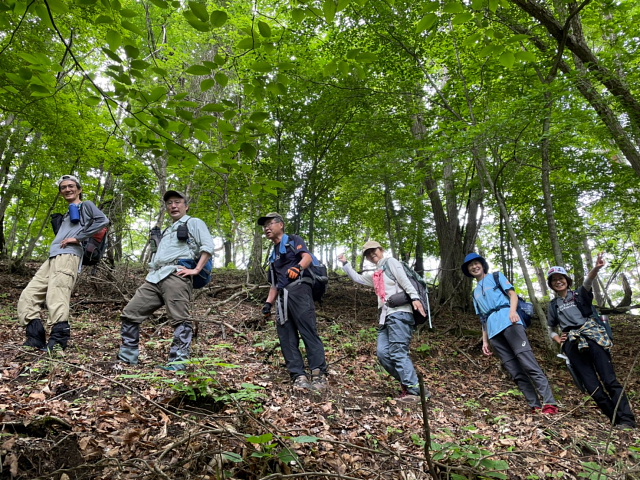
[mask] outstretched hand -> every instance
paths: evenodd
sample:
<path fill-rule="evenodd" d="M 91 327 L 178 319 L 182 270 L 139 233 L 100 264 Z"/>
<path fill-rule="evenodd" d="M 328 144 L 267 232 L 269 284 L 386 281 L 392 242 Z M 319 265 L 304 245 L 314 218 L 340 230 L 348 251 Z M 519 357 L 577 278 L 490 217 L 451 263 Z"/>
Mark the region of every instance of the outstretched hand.
<path fill-rule="evenodd" d="M 598 254 L 596 261 L 595 267 L 597 268 L 601 268 L 605 266 L 606 264 L 606 262 L 604 258 L 604 252 L 602 252 Z"/>

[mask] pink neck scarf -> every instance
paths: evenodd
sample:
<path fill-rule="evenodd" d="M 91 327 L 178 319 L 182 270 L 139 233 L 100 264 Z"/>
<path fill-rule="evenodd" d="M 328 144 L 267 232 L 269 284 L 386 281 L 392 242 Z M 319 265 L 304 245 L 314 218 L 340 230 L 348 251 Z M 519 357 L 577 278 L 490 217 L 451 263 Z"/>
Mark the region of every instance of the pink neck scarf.
<path fill-rule="evenodd" d="M 384 270 L 377 270 L 373 275 L 374 289 L 378 297 L 384 302 L 385 302 L 387 298 L 385 285 L 384 278 Z"/>

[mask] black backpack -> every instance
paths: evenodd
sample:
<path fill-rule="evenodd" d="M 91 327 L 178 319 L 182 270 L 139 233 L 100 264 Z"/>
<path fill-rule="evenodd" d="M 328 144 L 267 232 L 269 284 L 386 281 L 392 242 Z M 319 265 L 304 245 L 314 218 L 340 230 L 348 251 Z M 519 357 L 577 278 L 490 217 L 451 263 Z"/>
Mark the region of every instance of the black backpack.
<path fill-rule="evenodd" d="M 428 291 L 427 284 L 423 277 L 419 274 L 405 262 L 401 260 L 401 263 L 408 278 L 414 288 L 418 292 L 419 299 L 422 304 L 427 316 L 423 316 L 419 311 L 412 307 L 414 320 L 416 328 L 429 321 L 429 328 L 433 328 L 430 316 L 430 306 L 428 296 Z M 396 304 L 387 303 L 391 306 L 398 306 L 404 304 L 411 303 L 411 300 L 406 292 L 401 292 L 404 293 L 404 301 L 394 302 Z M 396 278 L 387 267 L 387 264 L 383 265 L 383 271 L 395 282 Z"/>
<path fill-rule="evenodd" d="M 312 263 L 306 270 L 311 274 L 312 282 L 312 292 L 313 300 L 322 304 L 322 300 L 328 288 L 328 283 L 329 279 L 328 274 L 328 269 L 314 254 L 310 253 L 312 259 Z M 289 241 L 288 246 L 295 252 L 294 244 Z"/>

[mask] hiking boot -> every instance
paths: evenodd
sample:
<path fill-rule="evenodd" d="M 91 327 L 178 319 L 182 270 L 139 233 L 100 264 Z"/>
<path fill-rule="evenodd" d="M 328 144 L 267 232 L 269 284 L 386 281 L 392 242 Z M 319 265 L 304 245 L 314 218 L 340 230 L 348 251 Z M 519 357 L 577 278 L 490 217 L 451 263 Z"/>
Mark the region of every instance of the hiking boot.
<path fill-rule="evenodd" d="M 294 388 L 309 389 L 313 389 L 313 387 L 306 376 L 307 375 L 300 375 L 294 380 L 293 385 Z"/>
<path fill-rule="evenodd" d="M 173 365 L 181 367 L 173 370 L 181 370 L 186 368 L 185 364 L 181 363 L 177 365 L 173 362 L 184 362 L 190 359 L 191 346 L 194 333 L 192 324 L 190 321 L 186 321 L 174 326 L 174 337 L 171 346 L 168 358 L 168 365 Z"/>
<path fill-rule="evenodd" d="M 401 387 L 402 390 L 400 396 L 396 398 L 397 401 L 410 404 L 413 403 L 420 403 L 420 395 L 416 390 L 410 391 L 406 385 L 402 384 Z M 425 390 L 425 399 L 428 400 L 430 396 L 430 392 Z"/>
<path fill-rule="evenodd" d="M 548 414 L 552 415 L 560 413 L 559 412 L 559 408 L 555 405 L 547 404 L 542 407 L 541 412 L 544 414 Z"/>
<path fill-rule="evenodd" d="M 139 356 L 139 348 L 135 347 L 131 347 L 121 346 L 119 352 L 117 356 L 118 360 L 131 365 L 137 365 Z"/>
<path fill-rule="evenodd" d="M 420 397 L 421 396 L 408 393 L 403 395 L 402 395 L 396 399 L 399 402 L 410 404 L 420 403 Z"/>
<path fill-rule="evenodd" d="M 312 372 L 312 378 L 311 383 L 312 387 L 318 390 L 323 390 L 328 388 L 328 383 L 326 375 L 319 369 L 314 369 Z"/>
<path fill-rule="evenodd" d="M 537 406 L 535 407 L 531 407 L 531 412 L 532 414 L 536 414 L 540 412 L 541 412 L 542 407 L 537 407 Z"/>
<path fill-rule="evenodd" d="M 57 349 L 65 350 L 67 348 L 70 337 L 70 326 L 68 322 L 64 321 L 65 322 L 59 322 L 53 325 L 48 343 L 42 350 L 45 351 L 52 352 Z"/>
<path fill-rule="evenodd" d="M 45 348 L 46 344 L 46 333 L 43 325 L 40 319 L 34 319 L 30 320 L 25 329 L 26 336 L 26 340 L 23 346 L 32 347 L 41 350 Z"/>
<path fill-rule="evenodd" d="M 632 430 L 636 429 L 636 425 L 635 424 L 625 423 L 619 423 L 614 425 L 614 428 L 618 430 Z"/>

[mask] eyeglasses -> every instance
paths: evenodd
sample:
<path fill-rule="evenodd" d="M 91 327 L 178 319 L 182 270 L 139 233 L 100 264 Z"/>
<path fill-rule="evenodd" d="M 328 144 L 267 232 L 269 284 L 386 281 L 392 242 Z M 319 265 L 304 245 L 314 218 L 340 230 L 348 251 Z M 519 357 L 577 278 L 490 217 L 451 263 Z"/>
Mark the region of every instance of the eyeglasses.
<path fill-rule="evenodd" d="M 275 224 L 281 222 L 278 220 L 273 220 L 263 225 L 263 229 L 270 227 Z"/>
<path fill-rule="evenodd" d="M 173 205 L 179 205 L 185 202 L 182 200 L 172 200 L 165 202 L 165 204 L 168 208 L 169 207 Z"/>

